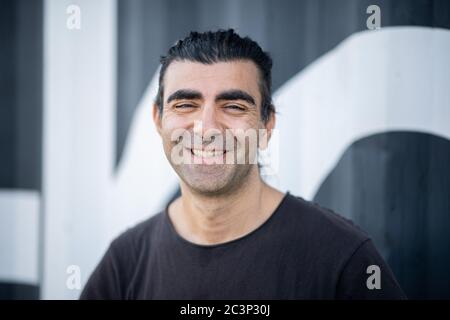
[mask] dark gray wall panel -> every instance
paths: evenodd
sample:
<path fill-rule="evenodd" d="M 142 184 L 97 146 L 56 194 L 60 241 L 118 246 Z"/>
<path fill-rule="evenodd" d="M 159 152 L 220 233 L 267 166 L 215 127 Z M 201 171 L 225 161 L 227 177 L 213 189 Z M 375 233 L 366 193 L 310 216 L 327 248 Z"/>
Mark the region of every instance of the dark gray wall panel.
<path fill-rule="evenodd" d="M 15 10 L 14 1 L 3 1 L 0 13 L 0 111 L 0 156 L 0 188 L 14 187 L 14 175 L 16 147 L 15 142 L 16 138 L 15 125 L 15 107 L 16 101 L 15 88 L 15 81 L 16 77 L 15 70 L 16 60 L 15 62 L 16 46 L 16 28 L 14 16 Z"/>
<path fill-rule="evenodd" d="M 42 1 L 12 0 L 5 0 L 1 2 L 0 19 L 0 156 L 0 188 L 16 188 L 40 190 L 41 176 L 42 120 L 42 51 L 43 39 L 42 32 L 43 20 Z"/>
<path fill-rule="evenodd" d="M 37 300 L 39 297 L 39 287 L 33 285 L 23 284 L 4 282 L 0 282 L 0 300 Z"/>
<path fill-rule="evenodd" d="M 322 183 L 313 200 L 346 216 L 362 227 L 374 240 L 378 248 L 391 267 L 409 298 L 450 298 L 450 200 L 450 141 L 430 134 L 414 132 L 386 132 L 367 137 L 354 142 L 349 146 L 332 171 Z"/>

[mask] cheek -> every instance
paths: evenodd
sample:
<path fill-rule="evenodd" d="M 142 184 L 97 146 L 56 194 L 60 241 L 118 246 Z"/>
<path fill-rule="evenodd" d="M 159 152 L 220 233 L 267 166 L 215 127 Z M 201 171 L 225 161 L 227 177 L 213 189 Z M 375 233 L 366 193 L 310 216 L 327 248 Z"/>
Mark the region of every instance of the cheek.
<path fill-rule="evenodd" d="M 253 128 L 257 129 L 259 124 L 258 118 L 251 116 L 247 116 L 243 117 L 231 117 L 227 119 L 226 123 L 228 128 L 232 130 L 238 129 L 243 130 L 247 130 Z"/>
<path fill-rule="evenodd" d="M 261 123 L 260 119 L 256 113 L 254 114 L 249 114 L 243 117 L 237 117 L 233 119 L 229 119 L 229 121 L 227 121 L 228 127 L 232 133 L 235 139 L 237 140 L 241 147 L 242 147 L 245 140 L 251 138 L 252 142 L 253 140 L 256 145 L 258 138 L 260 128 L 264 128 Z M 248 133 L 248 137 L 246 139 L 245 137 Z"/>
<path fill-rule="evenodd" d="M 166 140 L 170 140 L 171 134 L 176 130 L 184 129 L 188 131 L 191 121 L 185 117 L 178 116 L 176 115 L 168 114 L 165 116 L 163 116 L 161 123 L 161 127 L 163 135 Z"/>

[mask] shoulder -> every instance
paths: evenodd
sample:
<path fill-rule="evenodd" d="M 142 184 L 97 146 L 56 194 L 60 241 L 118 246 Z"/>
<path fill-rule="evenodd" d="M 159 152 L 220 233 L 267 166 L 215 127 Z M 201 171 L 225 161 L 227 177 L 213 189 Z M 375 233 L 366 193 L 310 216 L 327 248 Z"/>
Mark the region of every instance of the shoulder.
<path fill-rule="evenodd" d="M 364 244 L 371 240 L 367 233 L 349 219 L 345 218 L 339 214 L 314 202 L 288 194 L 283 204 L 283 208 L 280 221 L 281 225 L 278 236 L 282 238 L 283 245 L 290 248 L 294 251 L 293 255 L 300 257 L 308 257 L 309 261 L 314 261 L 314 264 L 321 267 L 316 273 L 318 274 L 320 270 L 327 274 L 332 274 L 337 277 L 339 273 L 345 266 L 354 254 L 361 248 L 365 248 Z"/>
<path fill-rule="evenodd" d="M 134 275 L 140 256 L 145 250 L 141 249 L 149 244 L 153 236 L 154 232 L 158 230 L 163 213 L 159 213 L 146 220 L 128 229 L 113 240 L 99 263 L 89 278 L 80 296 L 80 299 L 123 299 L 129 297 L 130 283 Z"/>
<path fill-rule="evenodd" d="M 137 255 L 139 249 L 147 243 L 151 242 L 153 237 L 154 239 L 160 231 L 162 225 L 162 221 L 164 217 L 164 211 L 158 213 L 143 221 L 138 223 L 124 231 L 112 241 L 110 246 L 112 250 L 117 250 L 122 251 L 124 250 L 128 252 L 132 251 L 133 255 Z"/>
<path fill-rule="evenodd" d="M 123 275 L 131 277 L 134 272 L 135 267 L 145 259 L 144 255 L 149 253 L 156 242 L 158 235 L 160 231 L 163 218 L 163 211 L 127 229 L 111 241 L 107 254 L 113 261 L 118 271 L 122 272 Z"/>
<path fill-rule="evenodd" d="M 339 240 L 337 244 L 344 246 L 357 247 L 369 239 L 369 235 L 351 220 L 332 210 L 312 201 L 308 201 L 300 197 L 288 194 L 286 200 L 285 207 L 290 219 L 286 219 L 297 231 L 301 231 L 305 236 L 319 240 L 326 240 L 333 241 L 328 243 L 330 245 Z"/>
<path fill-rule="evenodd" d="M 326 278 L 335 290 L 337 298 L 383 299 L 406 298 L 397 282 L 394 275 L 389 267 L 381 256 L 367 233 L 350 220 L 333 211 L 314 202 L 305 200 L 288 194 L 285 205 L 285 211 L 287 218 L 282 219 L 286 228 L 290 228 L 289 238 L 295 240 L 290 242 L 296 243 L 296 248 L 300 256 L 308 256 L 309 261 L 314 261 L 315 272 L 309 275 L 318 278 L 318 283 Z M 369 272 L 374 265 L 382 275 L 380 286 L 383 290 L 368 290 L 366 284 Z"/>

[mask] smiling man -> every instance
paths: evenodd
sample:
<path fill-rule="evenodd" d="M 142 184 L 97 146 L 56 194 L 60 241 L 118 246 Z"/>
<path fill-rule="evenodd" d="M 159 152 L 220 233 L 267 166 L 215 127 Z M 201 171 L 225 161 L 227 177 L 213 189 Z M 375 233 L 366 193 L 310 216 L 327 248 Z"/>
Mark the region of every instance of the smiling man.
<path fill-rule="evenodd" d="M 257 161 L 258 149 L 265 148 L 275 127 L 275 111 L 271 101 L 271 58 L 252 39 L 239 37 L 233 30 L 201 33 L 193 32 L 186 38 L 176 43 L 161 61 L 159 89 L 153 111 L 154 122 L 161 137 L 166 157 L 180 178 L 181 196 L 169 204 L 165 210 L 125 232 L 112 242 L 104 257 L 91 276 L 81 295 L 82 299 L 395 299 L 405 297 L 389 268 L 378 253 L 369 237 L 355 225 L 329 210 L 288 193 L 284 194 L 265 183 L 261 178 Z"/>

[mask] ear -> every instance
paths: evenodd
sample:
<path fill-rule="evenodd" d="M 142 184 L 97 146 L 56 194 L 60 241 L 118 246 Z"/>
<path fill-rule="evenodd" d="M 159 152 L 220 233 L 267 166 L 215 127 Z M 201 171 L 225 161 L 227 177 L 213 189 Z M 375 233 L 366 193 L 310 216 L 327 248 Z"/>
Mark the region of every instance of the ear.
<path fill-rule="evenodd" d="M 153 107 L 152 114 L 154 123 L 159 135 L 161 135 L 161 117 L 159 108 L 157 104 L 155 103 L 154 102 Z"/>
<path fill-rule="evenodd" d="M 276 118 L 275 111 L 271 111 L 269 118 L 265 124 L 264 125 L 264 129 L 265 129 L 264 133 L 265 134 L 260 137 L 260 143 L 259 147 L 262 149 L 266 149 L 272 135 L 272 132 L 275 126 L 276 122 Z M 275 110 L 274 107 L 273 110 Z"/>

